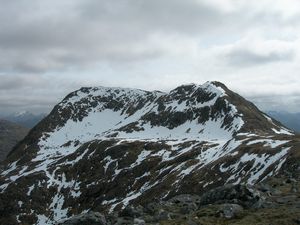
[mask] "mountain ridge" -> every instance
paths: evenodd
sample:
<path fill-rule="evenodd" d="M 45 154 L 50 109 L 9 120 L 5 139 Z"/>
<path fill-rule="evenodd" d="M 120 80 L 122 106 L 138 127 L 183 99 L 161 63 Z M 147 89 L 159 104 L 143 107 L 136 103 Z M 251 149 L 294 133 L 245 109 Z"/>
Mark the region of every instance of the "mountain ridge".
<path fill-rule="evenodd" d="M 6 167 L 2 172 L 0 178 L 0 200 L 7 202 L 5 194 L 14 193 L 12 204 L 20 198 L 23 205 L 19 207 L 13 206 L 10 212 L 3 210 L 2 214 L 15 220 L 20 220 L 20 212 L 25 213 L 24 221 L 32 221 L 36 224 L 50 224 L 90 209 L 103 212 L 111 212 L 120 210 L 130 204 L 145 204 L 154 198 L 165 199 L 181 193 L 201 193 L 214 187 L 221 186 L 227 183 L 245 183 L 254 184 L 263 180 L 267 177 L 280 173 L 287 163 L 293 161 L 288 167 L 298 164 L 289 158 L 298 150 L 294 147 L 299 141 L 294 133 L 260 111 L 251 103 L 218 82 L 208 82 L 202 85 L 191 84 L 179 86 L 168 93 L 119 88 L 82 88 L 68 95 L 35 127 L 31 130 L 27 137 L 14 148 L 5 162 Z M 25 199 L 29 196 L 32 202 L 41 202 L 39 206 L 28 208 L 32 204 Z M 28 191 L 28 195 L 16 194 L 20 187 Z M 30 217 L 30 210 L 34 211 Z"/>

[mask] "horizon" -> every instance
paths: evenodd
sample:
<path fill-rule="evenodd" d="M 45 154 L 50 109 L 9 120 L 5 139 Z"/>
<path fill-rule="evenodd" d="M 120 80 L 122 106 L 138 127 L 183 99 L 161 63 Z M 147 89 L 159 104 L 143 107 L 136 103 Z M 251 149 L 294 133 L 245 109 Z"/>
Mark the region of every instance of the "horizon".
<path fill-rule="evenodd" d="M 0 119 L 2 116 L 2 118 L 15 115 L 18 114 L 23 114 L 27 113 L 32 114 L 36 116 L 41 115 L 43 114 L 48 115 L 54 107 L 56 105 L 63 100 L 66 96 L 72 92 L 79 90 L 82 88 L 104 87 L 107 88 L 125 88 L 150 91 L 152 92 L 157 91 L 168 93 L 173 90 L 180 86 L 187 85 L 195 84 L 196 85 L 202 85 L 208 82 L 219 82 L 221 81 L 217 81 L 213 80 L 215 81 L 205 81 L 205 82 L 201 84 L 197 83 L 185 83 L 175 87 L 168 90 L 161 90 L 155 89 L 153 90 L 137 88 L 126 87 L 116 86 L 101 86 L 103 85 L 97 86 L 83 86 L 76 89 L 67 93 L 63 96 L 57 99 L 57 101 L 45 108 L 36 110 L 34 107 L 27 107 L 23 108 L 23 107 L 19 110 L 14 111 L 10 110 L 5 112 L 5 110 L 0 112 Z M 296 114 L 300 113 L 300 111 L 292 111 L 277 109 L 269 109 L 266 107 L 258 105 L 257 103 L 243 96 L 246 100 L 253 102 L 259 109 L 265 113 L 274 112 L 285 113 Z M 221 82 L 224 85 L 232 91 L 233 91 L 238 94 L 240 94 L 231 89 L 226 84 Z"/>
<path fill-rule="evenodd" d="M 185 83 L 194 83 L 201 84 L 208 80 L 216 80 L 222 82 L 231 89 L 254 103 L 262 110 L 300 112 L 300 80 L 298 76 L 300 56 L 300 2 L 293 0 L 279 1 L 263 0 L 258 4 L 244 0 L 237 2 L 233 0 L 188 0 L 183 2 L 178 0 L 152 1 L 138 1 L 128 0 L 123 2 L 90 0 L 30 1 L 21 0 L 17 2 L 2 1 L 0 12 L 0 103 L 1 113 L 10 113 L 26 110 L 34 112 L 47 112 L 67 94 L 84 86 L 114 86 L 167 91 Z"/>

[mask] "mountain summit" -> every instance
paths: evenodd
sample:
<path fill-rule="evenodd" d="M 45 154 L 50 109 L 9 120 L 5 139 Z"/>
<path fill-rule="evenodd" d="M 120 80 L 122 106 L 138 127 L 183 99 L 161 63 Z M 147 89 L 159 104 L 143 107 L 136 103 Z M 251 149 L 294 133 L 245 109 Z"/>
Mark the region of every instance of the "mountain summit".
<path fill-rule="evenodd" d="M 190 193 L 203 193 L 211 188 L 230 183 L 243 183 L 254 184 L 281 172 L 283 167 L 292 167 L 296 163 L 292 156 L 296 150 L 296 141 L 294 133 L 260 111 L 250 102 L 228 89 L 224 84 L 217 82 L 208 82 L 202 85 L 191 84 L 179 86 L 168 93 L 156 91 L 150 92 L 137 89 L 97 87 L 91 88 L 86 87 L 71 93 L 53 109 L 51 113 L 36 126 L 31 131 L 23 141 L 19 143 L 9 155 L 6 161 L 0 177 L 0 201 L 8 207 L 0 208 L 1 220 L 9 224 L 51 224 L 89 210 L 104 212 L 112 212 L 120 210 L 130 204 L 144 204 L 155 199 L 167 199 L 179 194 Z"/>

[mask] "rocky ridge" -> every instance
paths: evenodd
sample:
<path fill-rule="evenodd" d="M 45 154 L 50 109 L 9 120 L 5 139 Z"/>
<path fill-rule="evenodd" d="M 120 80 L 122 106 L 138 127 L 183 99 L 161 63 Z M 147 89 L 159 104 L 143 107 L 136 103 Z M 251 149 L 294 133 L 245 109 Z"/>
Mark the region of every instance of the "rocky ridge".
<path fill-rule="evenodd" d="M 294 133 L 260 111 L 251 103 L 218 82 L 208 82 L 203 85 L 183 85 L 167 93 L 119 88 L 83 88 L 70 94 L 53 109 L 51 113 L 30 132 L 26 138 L 15 147 L 4 164 L 5 168 L 0 175 L 0 199 L 2 203 L 0 222 L 4 221 L 8 224 L 54 224 L 58 222 L 89 211 L 111 214 L 122 211 L 129 205 L 146 205 L 156 200 L 167 200 L 182 194 L 202 194 L 211 189 L 227 184 L 237 184 L 244 183 L 252 185 L 260 182 L 271 176 L 287 171 L 296 175 L 299 164 L 299 138 Z"/>
<path fill-rule="evenodd" d="M 296 225 L 300 223 L 300 200 L 299 183 L 295 179 L 285 178 L 285 176 L 269 179 L 257 185 L 230 184 L 215 188 L 202 195 L 190 194 L 184 194 L 173 197 L 167 200 L 157 200 L 149 203 L 144 206 L 140 205 L 133 206 L 129 205 L 119 212 L 111 214 L 106 216 L 98 212 L 90 211 L 59 222 L 58 225 L 77 225 L 84 224 L 107 225 L 115 224 L 116 225 L 142 225 L 146 224 L 151 225 L 161 224 L 166 225 L 180 225 L 184 224 L 193 225 L 217 225 L 221 224 L 240 225 L 263 225 L 267 224 L 282 225 Z"/>

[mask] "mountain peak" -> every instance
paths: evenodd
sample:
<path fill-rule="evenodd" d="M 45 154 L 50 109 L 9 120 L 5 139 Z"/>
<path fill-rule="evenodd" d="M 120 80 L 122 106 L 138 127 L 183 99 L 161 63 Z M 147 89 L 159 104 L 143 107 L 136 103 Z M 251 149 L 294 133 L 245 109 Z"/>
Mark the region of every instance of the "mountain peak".
<path fill-rule="evenodd" d="M 37 222 L 38 225 L 54 223 L 75 214 L 91 209 L 108 212 L 117 211 L 125 207 L 130 203 L 143 204 L 150 201 L 155 197 L 163 199 L 184 193 L 188 190 L 192 193 L 202 193 L 214 187 L 230 183 L 257 183 L 269 176 L 279 173 L 285 162 L 289 162 L 289 157 L 293 149 L 293 133 L 271 118 L 262 113 L 251 103 L 218 82 L 208 82 L 201 85 L 192 84 L 182 85 L 167 93 L 126 88 L 86 87 L 71 93 L 58 104 L 47 117 L 32 130 L 26 138 L 15 147 L 6 161 L 6 167 L 0 175 L 0 201 L 5 203 L 7 193 L 13 193 L 22 199 L 22 205 L 9 212 L 4 216 L 16 218 L 35 202 L 39 202 L 39 206 L 27 212 L 28 216 L 24 219 L 23 223 L 40 218 L 46 218 L 47 223 Z M 17 191 L 16 186 L 21 186 L 24 190 L 28 190 L 26 196 Z"/>
<path fill-rule="evenodd" d="M 13 115 L 16 117 L 21 117 L 27 115 L 31 115 L 33 114 L 28 111 L 24 110 L 24 111 L 17 112 Z"/>

